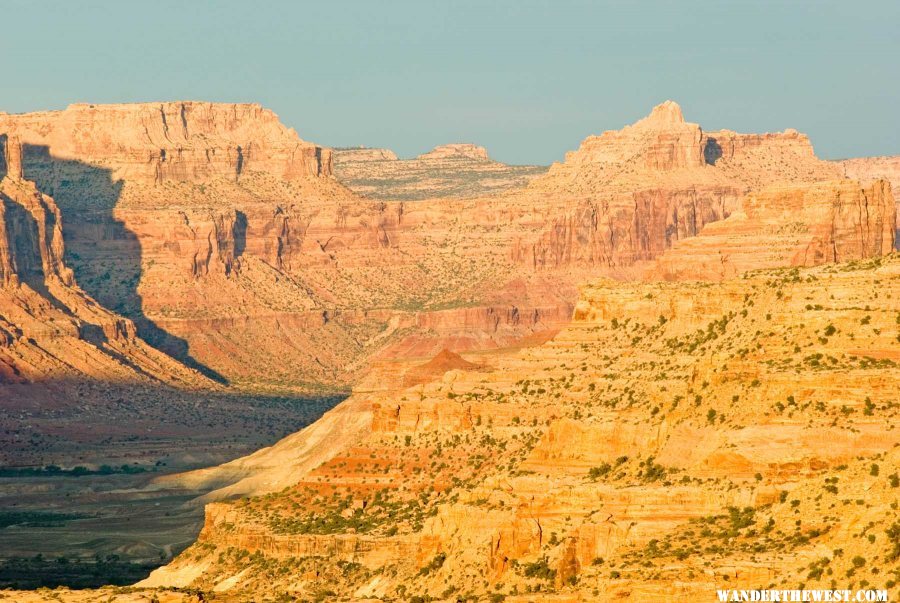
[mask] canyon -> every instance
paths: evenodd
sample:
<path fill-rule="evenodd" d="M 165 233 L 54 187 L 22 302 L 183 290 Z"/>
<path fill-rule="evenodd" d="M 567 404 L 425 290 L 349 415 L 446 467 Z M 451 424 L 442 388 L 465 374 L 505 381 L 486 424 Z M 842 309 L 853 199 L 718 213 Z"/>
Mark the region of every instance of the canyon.
<path fill-rule="evenodd" d="M 514 351 L 469 354 L 430 381 L 403 388 L 405 365 L 384 366 L 318 423 L 272 447 L 224 468 L 181 477 L 191 480 L 220 479 L 222 471 L 251 470 L 248 478 L 206 499 L 229 498 L 206 505 L 206 523 L 196 544 L 138 585 L 145 592 L 190 587 L 225 601 L 251 600 L 255 593 L 325 600 L 404 600 L 417 593 L 434 593 L 435 600 L 494 597 L 506 601 L 673 600 L 706 596 L 717 587 L 828 588 L 832 576 L 852 588 L 896 585 L 897 456 L 898 316 L 899 258 L 896 254 L 813 268 L 770 268 L 713 285 L 702 282 L 625 283 L 602 279 L 583 287 L 571 324 L 548 342 Z"/>
<path fill-rule="evenodd" d="M 590 138 L 547 172 L 479 198 L 442 197 L 414 202 L 360 198 L 331 177 L 345 152 L 358 158 L 346 163 L 404 172 L 418 183 L 420 162 L 451 177 L 480 178 L 479 166 L 500 166 L 476 145 L 446 145 L 412 160 L 376 159 L 360 150 L 334 152 L 304 141 L 261 106 L 178 103 L 123 105 L 73 105 L 63 111 L 0 116 L 0 129 L 21 143 L 20 171 L 58 205 L 67 257 L 81 288 L 100 304 L 131 320 L 139 337 L 211 380 L 267 391 L 346 390 L 380 356 L 430 357 L 445 347 L 454 351 L 503 347 L 523 337 L 560 328 L 569 318 L 579 283 L 599 273 L 631 278 L 641 272 L 636 267 L 738 210 L 744 194 L 770 186 L 840 179 L 841 166 L 816 159 L 807 138 L 795 132 L 746 136 L 727 131 L 707 133 L 684 120 L 679 106 L 669 101 L 632 126 Z"/>
<path fill-rule="evenodd" d="M 89 446 L 119 464 L 166 458 L 184 472 L 154 476 L 143 491 L 171 494 L 205 517 L 199 540 L 132 590 L 53 591 L 65 600 L 253 600 L 259 596 L 325 600 L 405 600 L 417 596 L 517 601 L 674 600 L 705 595 L 726 579 L 733 585 L 823 583 L 835 572 L 857 584 L 896 584 L 896 509 L 898 320 L 896 161 L 886 157 L 827 162 L 816 157 L 808 137 L 793 130 L 764 135 L 704 130 L 668 100 L 633 125 L 591 137 L 550 167 L 502 165 L 478 145 L 454 143 L 406 160 L 387 149 L 330 149 L 305 141 L 260 105 L 187 102 L 70 106 L 63 111 L 0 115 L 0 195 L 0 388 L 6 433 L 44 443 L 2 446 L 6 465 L 42 466 Z M 44 594 L 15 592 L 13 600 L 43 600 Z M 167 455 L 194 438 L 177 462 Z M 135 419 L 115 426 L 123 411 Z"/>

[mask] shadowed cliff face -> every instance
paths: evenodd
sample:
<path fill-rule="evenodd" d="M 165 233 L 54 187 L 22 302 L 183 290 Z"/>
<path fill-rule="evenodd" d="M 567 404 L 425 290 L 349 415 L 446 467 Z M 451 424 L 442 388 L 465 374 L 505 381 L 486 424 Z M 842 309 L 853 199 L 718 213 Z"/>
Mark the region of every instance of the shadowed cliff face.
<path fill-rule="evenodd" d="M 41 144 L 22 147 L 16 137 L 3 136 L 0 154 L 4 177 L 0 178 L 0 509 L 0 586 L 94 586 L 135 581 L 184 546 L 199 529 L 194 512 L 172 509 L 185 500 L 183 493 L 169 491 L 150 494 L 140 491 L 149 473 L 220 462 L 259 448 L 315 420 L 341 397 L 256 395 L 222 388 L 144 341 L 138 332 L 200 369 L 206 369 L 190 357 L 186 342 L 159 329 L 144 313 L 144 299 L 137 287 L 143 271 L 143 246 L 131 230 L 115 216 L 123 184 L 111 178 L 109 170 L 74 160 L 60 160 Z M 228 271 L 237 268 L 246 245 L 246 215 L 232 210 L 219 224 L 227 233 L 215 241 L 219 259 Z M 104 298 L 122 313 L 109 311 L 96 298 Z M 90 253 L 97 263 L 84 263 L 81 258 Z M 73 260 L 77 276 L 67 265 Z M 67 248 L 64 237 L 76 243 Z"/>
<path fill-rule="evenodd" d="M 156 383 L 208 387 L 213 385 L 199 374 L 148 345 L 138 337 L 134 322 L 107 309 L 77 284 L 75 273 L 67 266 L 63 213 L 56 201 L 37 186 L 30 176 L 42 178 L 52 174 L 44 187 L 61 190 L 67 203 L 73 203 L 69 194 L 80 186 L 99 191 L 98 201 L 89 216 L 93 221 L 105 224 L 116 200 L 117 189 L 103 170 L 75 162 L 58 162 L 43 148 L 22 147 L 17 136 L 6 136 L 2 156 L 6 174 L 0 182 L 0 381 L 17 383 L 74 379 L 94 379 L 122 383 Z M 133 315 L 144 324 L 140 297 L 132 293 L 136 277 L 113 280 L 113 292 L 131 304 Z M 132 246 L 116 254 L 121 264 L 136 272 L 140 265 L 140 246 Z"/>
<path fill-rule="evenodd" d="M 6 283 L 15 282 L 26 285 L 48 300 L 53 306 L 67 314 L 71 314 L 70 310 L 56 299 L 47 287 L 48 278 L 55 276 L 54 264 L 60 262 L 62 258 L 54 257 L 50 248 L 46 244 L 46 230 L 54 230 L 56 225 L 55 215 L 45 213 L 41 198 L 36 195 L 31 199 L 38 202 L 40 210 L 34 212 L 39 216 L 46 216 L 40 223 L 27 207 L 5 192 L 0 192 L 0 210 L 6 236 L 4 260 L 0 268 L 0 280 Z"/>
<path fill-rule="evenodd" d="M 470 224 L 457 221 L 463 209 L 435 204 L 410 209 L 402 204 L 360 200 L 330 178 L 331 152 L 302 141 L 270 112 L 254 106 L 186 103 L 183 116 L 166 102 L 162 105 L 74 106 L 59 112 L 0 117 L 0 121 L 28 142 L 28 176 L 61 198 L 72 261 L 85 288 L 103 302 L 135 319 L 143 337 L 186 362 L 195 361 L 232 380 L 280 388 L 307 387 L 309 383 L 341 387 L 359 376 L 372 357 L 391 347 L 391 353 L 433 353 L 447 345 L 459 349 L 508 345 L 520 337 L 553 328 L 570 313 L 573 282 L 521 286 L 523 294 L 506 289 L 518 268 L 506 257 L 507 233 L 497 233 L 501 218 L 495 208 L 477 209 Z M 518 321 L 517 316 L 539 317 L 541 321 Z M 104 173 L 93 173 L 85 166 L 95 166 Z"/>
<path fill-rule="evenodd" d="M 25 144 L 22 150 L 23 177 L 36 183 L 37 187 L 54 198 L 61 212 L 63 235 L 67 243 L 67 259 L 81 288 L 104 306 L 122 314 L 133 320 L 138 330 L 138 335 L 155 347 L 210 378 L 223 383 L 226 379 L 192 357 L 186 341 L 159 328 L 144 312 L 143 301 L 138 289 L 142 274 L 142 247 L 139 239 L 114 213 L 123 185 L 121 181 L 113 180 L 110 170 L 78 161 L 58 159 L 47 146 Z M 83 257 L 92 257 L 92 262 L 83 261 Z"/>
<path fill-rule="evenodd" d="M 186 500 L 184 493 L 169 490 L 150 494 L 140 490 L 152 472 L 214 464 L 257 449 L 315 420 L 341 397 L 288 397 L 228 391 L 143 341 L 138 332 L 199 369 L 205 369 L 190 358 L 186 342 L 159 329 L 144 313 L 144 300 L 137 287 L 142 274 L 143 248 L 135 234 L 114 215 L 123 187 L 106 169 L 78 161 L 57 159 L 44 145 L 25 145 L 4 135 L 0 155 L 4 172 L 0 184 L 0 509 L 0 587 L 93 586 L 130 583 L 142 577 L 186 545 L 199 530 L 195 511 L 174 508 Z M 219 225 L 230 233 L 217 241 L 220 261 L 230 270 L 239 264 L 245 247 L 246 216 L 233 210 Z M 122 312 L 118 314 L 104 308 L 98 297 Z M 85 263 L 81 258 L 89 253 L 97 262 Z M 64 236 L 75 244 L 64 246 Z"/>

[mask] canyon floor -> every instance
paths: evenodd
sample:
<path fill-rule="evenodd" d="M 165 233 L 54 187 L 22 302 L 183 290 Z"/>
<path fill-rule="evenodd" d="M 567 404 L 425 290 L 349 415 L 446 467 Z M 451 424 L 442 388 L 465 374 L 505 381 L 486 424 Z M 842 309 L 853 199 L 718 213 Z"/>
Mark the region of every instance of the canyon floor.
<path fill-rule="evenodd" d="M 0 476 L 0 586 L 21 588 L 58 585 L 87 586 L 134 583 L 194 541 L 202 524 L 202 508 L 187 503 L 206 492 L 202 490 L 155 488 L 150 481 L 162 475 L 222 463 L 258 450 L 311 423 L 341 400 L 343 396 L 310 398 L 261 396 L 248 393 L 198 392 L 105 385 L 100 396 L 87 384 L 80 384 L 80 397 L 95 406 L 86 416 L 81 405 L 47 405 L 47 391 L 19 386 L 6 389 L 5 410 L 0 426 L 2 457 Z"/>

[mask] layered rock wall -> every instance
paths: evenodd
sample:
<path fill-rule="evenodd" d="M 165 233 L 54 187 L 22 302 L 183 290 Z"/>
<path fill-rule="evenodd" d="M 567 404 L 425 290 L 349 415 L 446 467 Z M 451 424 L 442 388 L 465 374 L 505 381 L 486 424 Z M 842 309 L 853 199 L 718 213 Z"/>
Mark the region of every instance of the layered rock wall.
<path fill-rule="evenodd" d="M 465 196 L 473 179 L 490 178 L 506 193 L 468 200 L 370 201 L 359 199 L 329 177 L 330 166 L 327 150 L 305 143 L 258 104 L 162 103 L 131 105 L 75 105 L 61 112 L 0 116 L 0 130 L 24 142 L 23 171 L 62 207 L 69 258 L 83 288 L 101 303 L 131 317 L 154 344 L 185 360 L 190 358 L 232 380 L 264 375 L 279 387 L 293 380 L 346 385 L 378 355 L 427 357 L 445 347 L 458 351 L 516 344 L 516 339 L 556 329 L 571 309 L 578 282 L 603 273 L 632 278 L 637 263 L 649 261 L 737 211 L 746 192 L 781 179 L 800 184 L 814 182 L 838 169 L 815 158 L 807 138 L 795 132 L 761 135 L 706 132 L 685 120 L 678 105 L 667 101 L 633 125 L 589 139 L 562 164 L 524 186 L 533 173 L 487 160 L 483 147 L 449 144 L 415 161 L 351 161 L 369 181 L 370 172 L 398 166 L 386 179 L 428 188 L 447 171 L 455 176 L 435 185 L 450 196 Z"/>
<path fill-rule="evenodd" d="M 870 157 L 842 160 L 836 162 L 843 170 L 846 177 L 858 180 L 866 184 L 879 179 L 886 180 L 891 183 L 892 189 L 895 193 L 895 199 L 898 204 L 897 221 L 895 225 L 896 230 L 900 233 L 900 194 L 896 194 L 900 189 L 900 156 L 887 156 L 885 157 Z M 896 248 L 900 249 L 900 235 L 895 238 Z"/>
<path fill-rule="evenodd" d="M 722 187 L 686 187 L 682 189 L 648 189 L 626 193 L 615 193 L 600 199 L 583 200 L 562 214 L 552 218 L 539 237 L 516 240 L 511 252 L 513 260 L 539 270 L 578 265 L 584 266 L 627 267 L 637 262 L 654 258 L 679 240 L 695 236 L 706 224 L 724 219 L 740 206 L 740 188 Z"/>
<path fill-rule="evenodd" d="M 544 221 L 543 233 L 536 239 L 518 241 L 512 256 L 535 267 L 595 264 L 619 268 L 652 259 L 679 241 L 696 235 L 706 224 L 724 219 L 741 207 L 741 199 L 746 193 L 779 183 L 805 184 L 841 177 L 837 166 L 817 159 L 807 137 L 793 130 L 772 134 L 740 134 L 728 131 L 704 132 L 699 125 L 685 121 L 679 106 L 670 100 L 654 108 L 649 116 L 625 128 L 585 138 L 578 150 L 567 153 L 564 162 L 552 165 L 548 174 L 531 182 L 527 191 L 536 198 L 577 199 L 576 203 Z"/>
<path fill-rule="evenodd" d="M 137 330 L 133 322 L 102 307 L 77 286 L 72 270 L 66 265 L 62 214 L 52 198 L 40 192 L 33 182 L 16 176 L 17 159 L 21 157 L 14 137 L 7 141 L 5 157 L 11 169 L 0 182 L 0 384 L 57 379 L 98 378 L 124 382 L 212 385 L 198 374 L 145 344 L 137 336 Z"/>
<path fill-rule="evenodd" d="M 122 105 L 74 104 L 62 111 L 0 116 L 0 131 L 14 133 L 25 146 L 26 162 L 46 164 L 54 160 L 68 160 L 109 167 L 116 177 L 146 184 L 157 184 L 169 181 L 203 182 L 216 177 L 236 179 L 247 171 L 267 171 L 287 180 L 332 175 L 332 156 L 330 150 L 302 141 L 293 130 L 282 125 L 274 113 L 255 104 L 235 104 L 192 102 L 166 102 Z"/>
<path fill-rule="evenodd" d="M 452 143 L 438 146 L 426 153 L 422 154 L 417 157 L 418 160 L 456 160 L 490 161 L 486 148 L 470 143 Z"/>
<path fill-rule="evenodd" d="M 774 187 L 749 195 L 743 202 L 743 208 L 722 221 L 709 224 L 695 238 L 680 241 L 660 257 L 647 274 L 647 278 L 713 280 L 735 276 L 747 270 L 785 266 L 807 266 L 875 257 L 890 253 L 894 245 L 896 214 L 896 206 L 889 182 L 880 180 L 866 186 L 850 179 L 805 186 Z"/>
<path fill-rule="evenodd" d="M 0 281 L 8 285 L 16 285 L 21 281 L 44 284 L 44 279 L 57 279 L 64 285 L 73 285 L 73 273 L 63 264 L 64 246 L 61 213 L 52 198 L 39 192 L 33 183 L 22 178 L 21 159 L 21 147 L 15 136 L 7 139 L 5 156 L 8 171 L 0 184 Z"/>

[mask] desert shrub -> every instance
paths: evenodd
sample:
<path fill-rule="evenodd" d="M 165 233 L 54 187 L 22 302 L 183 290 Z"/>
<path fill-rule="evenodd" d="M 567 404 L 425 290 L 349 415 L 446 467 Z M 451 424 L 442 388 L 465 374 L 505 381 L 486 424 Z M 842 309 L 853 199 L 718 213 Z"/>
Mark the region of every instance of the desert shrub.
<path fill-rule="evenodd" d="M 589 478 L 593 480 L 597 480 L 607 475 L 611 471 L 612 467 L 609 463 L 604 463 L 597 467 L 592 467 L 589 471 Z"/>
<path fill-rule="evenodd" d="M 550 568 L 547 556 L 543 556 L 535 562 L 531 563 L 522 564 L 523 572 L 524 576 L 539 578 L 545 580 L 553 580 L 556 576 L 556 570 Z"/>

